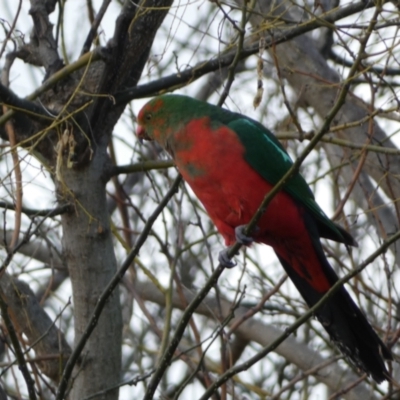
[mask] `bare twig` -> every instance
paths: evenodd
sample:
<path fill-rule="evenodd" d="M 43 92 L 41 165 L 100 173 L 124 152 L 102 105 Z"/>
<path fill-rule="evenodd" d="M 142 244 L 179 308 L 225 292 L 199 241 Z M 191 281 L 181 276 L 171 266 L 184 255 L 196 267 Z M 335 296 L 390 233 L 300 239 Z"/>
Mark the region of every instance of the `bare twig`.
<path fill-rule="evenodd" d="M 17 243 L 21 226 L 22 200 L 23 193 L 22 188 L 22 174 L 19 159 L 17 148 L 17 142 L 13 123 L 9 120 L 4 127 L 7 133 L 10 144 L 10 149 L 13 162 L 15 178 L 15 217 L 14 232 L 11 241 L 7 250 L 12 253 Z M 6 58 L 6 62 L 1 74 L 1 82 L 5 87 L 9 87 L 9 78 L 10 70 L 15 59 L 15 56 L 11 53 Z M 7 106 L 3 104 L 3 113 L 7 113 Z"/>
<path fill-rule="evenodd" d="M 7 34 L 5 39 L 3 39 L 3 43 L 0 50 L 0 58 L 1 58 L 4 52 L 8 42 L 12 35 L 14 31 L 18 18 L 19 17 L 22 5 L 22 0 L 19 0 L 19 3 L 16 14 L 14 18 L 11 26 Z"/>
<path fill-rule="evenodd" d="M 54 11 L 55 1 L 51 2 L 50 1 L 44 2 L 40 0 L 31 0 L 31 6 L 30 13 L 32 17 L 34 25 L 34 40 L 27 46 L 30 46 L 30 51 L 37 53 L 35 58 L 40 61 L 45 68 L 47 77 L 48 77 L 58 70 L 63 64 L 63 63 L 58 54 L 57 49 L 57 45 L 54 39 L 52 25 L 49 19 L 49 14 Z"/>
<path fill-rule="evenodd" d="M 152 170 L 163 169 L 173 167 L 173 160 L 150 160 L 148 161 L 144 161 L 139 163 L 128 165 L 118 166 L 112 167 L 110 171 L 110 175 L 112 176 L 120 174 L 128 174 L 132 173 L 143 172 Z"/>
<path fill-rule="evenodd" d="M 265 347 L 258 353 L 243 363 L 232 368 L 217 379 L 212 386 L 202 396 L 199 400 L 205 400 L 209 398 L 215 390 L 233 376 L 240 372 L 245 371 L 272 351 L 313 315 L 342 285 L 358 274 L 388 249 L 390 245 L 400 239 L 400 232 L 398 232 L 392 236 L 362 263 L 350 273 L 338 280 L 320 300 L 304 314 L 299 318 L 289 327 L 285 331 L 277 340 Z"/>
<path fill-rule="evenodd" d="M 0 290 L 0 307 L 2 315 L 4 321 L 14 349 L 16 357 L 18 361 L 19 368 L 23 376 L 26 383 L 29 395 L 29 400 L 36 400 L 36 395 L 34 386 L 34 382 L 27 367 L 26 361 L 17 335 L 10 317 L 8 311 L 8 307 L 5 296 L 1 288 Z"/>
<path fill-rule="evenodd" d="M 34 209 L 23 207 L 21 208 L 21 212 L 31 217 L 42 216 L 47 218 L 52 217 L 63 214 L 67 212 L 70 212 L 73 206 L 69 204 L 64 205 L 60 206 L 53 209 Z M 12 204 L 2 201 L 0 201 L 0 208 L 3 208 L 7 210 L 16 210 L 16 206 Z"/>
<path fill-rule="evenodd" d="M 258 221 L 261 218 L 272 199 L 298 171 L 301 164 L 318 143 L 321 137 L 329 131 L 329 127 L 334 118 L 344 103 L 348 92 L 352 76 L 356 73 L 361 58 L 362 50 L 359 56 L 349 73 L 348 78 L 344 84 L 339 94 L 336 102 L 329 113 L 326 117 L 319 131 L 306 147 L 287 172 L 265 197 L 251 220 L 246 227 L 244 232 L 246 236 L 250 236 Z M 213 287 L 225 268 L 220 264 L 211 276 L 196 298 L 191 302 L 182 316 L 169 347 L 163 356 L 157 369 L 150 382 L 143 400 L 151 400 L 164 373 L 167 368 L 177 346 L 194 311 L 207 294 L 210 289 Z M 242 245 L 237 242 L 228 249 L 227 255 L 230 259 L 239 251 Z M 368 30 L 362 44 L 365 47 L 372 30 Z M 214 392 L 209 389 L 205 392 L 210 395 Z M 371 21 L 370 27 L 377 21 Z M 222 385 L 226 380 L 222 381 L 218 380 Z"/>
<path fill-rule="evenodd" d="M 162 93 L 166 90 L 174 90 L 186 85 L 208 73 L 230 65 L 237 54 L 236 48 L 218 57 L 207 62 L 201 62 L 192 68 L 189 68 L 176 74 L 170 75 L 154 81 L 148 84 L 140 85 L 136 87 L 122 91 L 114 96 L 117 105 L 129 102 L 130 100 L 147 97 Z M 265 49 L 277 44 L 283 43 L 303 34 L 311 31 L 321 26 L 325 26 L 325 22 L 333 22 L 346 17 L 355 13 L 375 6 L 374 1 L 362 2 L 353 3 L 323 15 L 318 18 L 314 18 L 294 28 L 289 29 L 282 33 L 275 35 L 271 38 L 265 40 Z M 243 59 L 259 52 L 259 43 L 243 47 L 239 58 Z"/>
<path fill-rule="evenodd" d="M 106 12 L 108 7 L 111 2 L 111 0 L 103 0 L 103 2 L 100 8 L 100 9 L 92 23 L 92 25 L 85 41 L 82 49 L 81 54 L 82 55 L 86 53 L 90 50 L 91 45 L 97 33 L 98 28 Z"/>

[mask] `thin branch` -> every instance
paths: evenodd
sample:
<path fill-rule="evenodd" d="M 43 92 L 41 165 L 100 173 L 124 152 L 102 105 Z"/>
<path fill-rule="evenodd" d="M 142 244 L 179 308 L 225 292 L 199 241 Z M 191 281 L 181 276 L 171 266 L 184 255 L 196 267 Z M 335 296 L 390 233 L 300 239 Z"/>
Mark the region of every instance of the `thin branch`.
<path fill-rule="evenodd" d="M 41 0 L 31 0 L 31 8 L 29 12 L 32 18 L 34 25 L 34 37 L 32 38 L 31 43 L 27 45 L 32 53 L 37 53 L 35 59 L 40 60 L 41 64 L 45 67 L 47 78 L 55 72 L 63 65 L 63 63 L 58 54 L 57 47 L 53 34 L 53 26 L 50 22 L 49 18 L 49 14 L 54 11 L 55 1 L 52 3 L 48 1 L 44 2 Z"/>
<path fill-rule="evenodd" d="M 206 283 L 187 307 L 179 320 L 176 330 L 166 351 L 163 355 L 157 368 L 149 384 L 143 400 L 152 400 L 158 385 L 170 363 L 175 351 L 179 344 L 187 325 L 196 309 L 202 302 L 210 291 L 216 284 L 218 280 L 225 268 L 223 265 L 219 264 Z"/>
<path fill-rule="evenodd" d="M 231 64 L 228 69 L 228 78 L 226 83 L 222 94 L 218 102 L 218 106 L 222 106 L 224 103 L 228 95 L 234 79 L 235 77 L 235 70 L 241 59 L 241 53 L 243 49 L 245 34 L 245 29 L 247 20 L 246 13 L 246 2 L 243 8 L 242 7 L 242 12 L 240 28 L 238 28 L 234 22 L 232 22 L 235 28 L 239 33 L 239 37 L 236 52 Z M 221 6 L 219 6 L 221 10 L 223 10 Z M 220 4 L 217 2 L 218 6 Z M 254 2 L 251 3 L 254 5 Z"/>
<path fill-rule="evenodd" d="M 276 293 L 277 293 L 285 281 L 287 280 L 288 276 L 285 274 L 272 289 L 267 292 L 261 299 L 258 304 L 253 307 L 246 313 L 241 316 L 241 318 L 236 320 L 231 326 L 227 336 L 230 337 L 239 327 L 242 324 L 257 313 L 264 309 L 264 304 Z"/>
<path fill-rule="evenodd" d="M 13 162 L 15 178 L 15 194 L 14 192 L 15 200 L 15 215 L 14 232 L 9 247 L 6 251 L 12 251 L 16 244 L 18 239 L 21 226 L 21 216 L 23 192 L 22 187 L 22 173 L 16 144 L 17 144 L 13 121 L 6 121 L 5 128 L 10 144 L 11 150 L 11 155 Z M 15 57 L 11 54 L 7 54 L 6 61 L 4 67 L 1 73 L 1 84 L 8 88 L 9 85 L 9 78 L 10 70 L 15 59 Z M 5 114 L 8 110 L 7 106 L 3 104 L 2 109 Z"/>
<path fill-rule="evenodd" d="M 376 145 L 366 144 L 361 144 L 355 143 L 349 140 L 341 139 L 336 137 L 330 136 L 326 136 L 321 138 L 321 142 L 334 144 L 335 145 L 361 151 L 366 151 L 385 154 L 392 155 L 400 155 L 400 150 L 396 148 L 393 148 Z M 303 139 L 310 140 L 315 136 L 315 132 L 308 132 L 302 137 L 297 133 L 279 133 L 275 136 L 280 140 L 285 140 L 292 139 L 299 140 Z M 329 129 L 328 133 L 336 131 L 335 127 Z M 356 120 L 355 124 L 360 124 L 360 122 Z"/>
<path fill-rule="evenodd" d="M 302 163 L 324 135 L 328 132 L 331 123 L 338 112 L 345 102 L 347 94 L 349 90 L 351 79 L 356 72 L 369 37 L 373 29 L 366 32 L 366 34 L 362 42 L 360 52 L 352 68 L 349 73 L 348 77 L 339 93 L 336 102 L 326 117 L 319 132 L 313 138 L 287 172 L 265 197 L 251 220 L 247 225 L 244 232 L 246 236 L 250 236 L 257 223 L 264 213 L 268 205 L 273 198 L 298 171 Z M 220 263 L 217 268 L 211 276 L 196 298 L 192 301 L 181 318 L 175 333 L 167 350 L 163 356 L 157 369 L 150 382 L 143 400 L 151 400 L 164 373 L 169 365 L 171 359 L 182 337 L 186 327 L 194 311 L 218 280 L 225 268 Z M 228 249 L 227 256 L 231 258 L 236 255 L 242 246 L 238 241 Z M 375 21 L 371 21 L 370 27 L 373 27 Z"/>
<path fill-rule="evenodd" d="M 90 50 L 91 45 L 97 33 L 98 28 L 103 18 L 108 7 L 111 2 L 111 0 L 103 0 L 103 2 L 98 13 L 97 14 L 93 22 L 82 49 L 81 54 L 82 55 L 86 53 Z"/>
<path fill-rule="evenodd" d="M 18 363 L 19 368 L 23 376 L 26 383 L 29 395 L 29 400 L 36 400 L 36 395 L 34 386 L 34 382 L 28 370 L 25 358 L 21 347 L 19 341 L 18 337 L 8 312 L 8 306 L 6 302 L 6 298 L 2 289 L 0 287 L 0 307 L 2 315 L 3 320 L 7 328 L 8 333 L 10 337 Z"/>
<path fill-rule="evenodd" d="M 0 51 L 0 58 L 1 58 L 4 52 L 8 42 L 10 38 L 14 31 L 18 18 L 19 17 L 22 5 L 22 0 L 19 0 L 19 3 L 16 14 L 14 18 L 11 26 L 5 38 L 1 40 L 3 41 L 3 43 L 1 48 Z"/>
<path fill-rule="evenodd" d="M 174 166 L 173 160 L 148 160 L 150 161 L 145 161 L 138 163 L 127 165 L 118 166 L 112 167 L 109 174 L 113 176 L 121 174 L 127 174 L 147 171 L 154 170 L 169 168 Z"/>
<path fill-rule="evenodd" d="M 63 214 L 69 212 L 73 210 L 73 206 L 70 204 L 66 204 L 52 209 L 34 209 L 23 207 L 21 208 L 21 212 L 31 217 L 41 216 L 46 217 L 52 217 Z M 15 205 L 4 201 L 0 201 L 0 208 L 3 208 L 7 210 L 11 210 L 15 211 L 16 209 Z"/>
<path fill-rule="evenodd" d="M 172 91 L 191 83 L 206 74 L 231 65 L 237 53 L 235 49 L 206 62 L 200 62 L 195 66 L 152 82 L 119 92 L 114 96 L 117 106 L 135 99 L 147 97 L 162 93 L 167 90 Z M 324 14 L 318 18 L 314 18 L 286 31 L 269 38 L 265 42 L 265 49 L 290 40 L 305 33 L 309 32 L 322 26 L 326 26 L 326 23 L 332 23 L 355 13 L 375 6 L 374 2 L 370 0 L 365 2 L 361 1 L 357 3 L 350 4 L 346 6 Z M 259 52 L 259 44 L 257 43 L 244 47 L 240 54 L 240 59 L 244 59 Z"/>
<path fill-rule="evenodd" d="M 374 73 L 375 74 L 381 76 L 399 76 L 400 74 L 400 69 L 398 68 L 388 68 L 390 67 L 384 68 L 376 67 L 372 65 L 364 63 L 363 61 L 363 67 L 364 69 Z M 351 68 L 353 64 L 353 61 L 347 60 L 344 58 L 340 56 L 332 50 L 331 50 L 329 54 L 329 58 L 333 60 L 335 62 L 346 67 Z M 365 26 L 364 28 L 361 29 L 365 29 Z"/>
<path fill-rule="evenodd" d="M 269 399 L 272 400 L 279 400 L 284 392 L 291 388 L 298 382 L 302 380 L 307 376 L 313 375 L 319 373 L 321 369 L 337 361 L 340 357 L 336 357 L 334 358 L 328 359 L 306 371 L 302 372 L 297 376 L 291 380 L 284 386 L 275 394 Z"/>
<path fill-rule="evenodd" d="M 317 310 L 345 283 L 357 275 L 377 258 L 385 252 L 389 247 L 393 243 L 400 239 L 400 231 L 399 231 L 385 242 L 362 263 L 350 273 L 338 280 L 320 300 L 303 315 L 294 322 L 290 327 L 286 328 L 284 333 L 276 340 L 264 348 L 254 356 L 250 358 L 245 362 L 230 369 L 218 378 L 210 388 L 203 394 L 199 400 L 208 400 L 215 390 L 233 376 L 248 369 L 253 365 L 279 346 L 283 341 L 293 333 L 305 322 L 314 315 Z"/>
<path fill-rule="evenodd" d="M 100 60 L 103 56 L 100 50 L 96 50 L 86 54 L 81 57 L 76 61 L 66 66 L 60 70 L 55 73 L 48 79 L 38 88 L 34 90 L 31 94 L 26 97 L 26 99 L 31 101 L 35 99 L 43 93 L 52 88 L 55 84 L 71 74 L 73 72 L 86 67 L 89 62 L 94 62 Z M 12 117 L 15 115 L 16 111 L 11 110 L 6 113 L 0 117 L 0 126 L 2 125 Z"/>

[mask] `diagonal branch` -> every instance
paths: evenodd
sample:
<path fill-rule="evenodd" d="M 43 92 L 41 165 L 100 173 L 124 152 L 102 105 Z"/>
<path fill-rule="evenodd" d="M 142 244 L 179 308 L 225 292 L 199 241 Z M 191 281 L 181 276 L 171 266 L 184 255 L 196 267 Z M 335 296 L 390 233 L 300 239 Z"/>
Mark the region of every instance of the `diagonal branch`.
<path fill-rule="evenodd" d="M 338 280 L 320 300 L 304 314 L 293 323 L 290 327 L 286 328 L 283 334 L 255 355 L 243 363 L 235 366 L 231 368 L 218 378 L 214 383 L 202 396 L 199 400 L 206 400 L 213 394 L 215 390 L 223 384 L 229 379 L 240 372 L 244 371 L 260 360 L 272 351 L 273 351 L 305 322 L 314 315 L 317 310 L 345 283 L 358 274 L 388 249 L 390 245 L 396 242 L 400 239 L 400 231 L 390 237 L 387 241 L 374 252 L 362 263 L 350 273 Z"/>
<path fill-rule="evenodd" d="M 259 52 L 259 43 L 247 44 L 237 56 L 237 49 L 230 50 L 209 61 L 199 63 L 195 66 L 175 74 L 172 74 L 149 83 L 121 91 L 114 96 L 116 105 L 128 102 L 134 99 L 152 96 L 166 90 L 175 90 L 188 84 L 209 73 L 231 65 L 236 56 L 241 60 L 246 58 Z M 372 1 L 354 3 L 322 15 L 317 18 L 313 18 L 306 22 L 287 29 L 283 32 L 276 33 L 265 40 L 265 49 L 273 47 L 280 43 L 284 43 L 290 40 L 327 24 L 332 23 L 362 10 L 374 7 L 375 3 Z"/>

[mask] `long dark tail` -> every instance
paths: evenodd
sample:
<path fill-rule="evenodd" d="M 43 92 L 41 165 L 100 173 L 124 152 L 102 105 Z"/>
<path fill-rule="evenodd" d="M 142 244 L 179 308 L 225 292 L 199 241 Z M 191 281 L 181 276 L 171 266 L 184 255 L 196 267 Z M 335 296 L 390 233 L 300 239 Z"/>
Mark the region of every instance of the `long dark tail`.
<path fill-rule="evenodd" d="M 392 360 L 392 356 L 390 351 L 380 339 L 358 307 L 354 302 L 344 287 L 342 286 L 316 311 L 315 315 L 329 334 L 332 340 L 346 357 L 356 366 L 371 376 L 375 381 L 379 383 L 386 380 L 390 377 L 385 365 L 384 359 Z M 281 256 L 277 254 L 280 261 L 289 276 L 307 303 L 310 307 L 314 305 L 323 297 L 324 293 L 319 292 L 313 288 L 307 280 L 300 276 L 290 264 Z M 329 281 L 332 285 L 339 279 L 330 265 L 323 252 L 319 239 L 313 241 L 318 258 L 321 263 L 321 267 Z M 305 264 L 304 269 L 308 268 Z"/>

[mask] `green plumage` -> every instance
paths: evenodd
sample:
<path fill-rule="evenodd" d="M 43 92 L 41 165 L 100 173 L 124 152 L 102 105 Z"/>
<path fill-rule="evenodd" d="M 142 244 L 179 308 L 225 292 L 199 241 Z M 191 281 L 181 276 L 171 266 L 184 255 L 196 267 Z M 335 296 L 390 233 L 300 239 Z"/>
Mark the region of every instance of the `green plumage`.
<path fill-rule="evenodd" d="M 258 122 L 242 115 L 192 98 L 178 95 L 163 95 L 156 99 L 164 100 L 162 113 L 166 121 L 166 126 L 185 126 L 190 120 L 209 116 L 212 126 L 216 128 L 221 125 L 226 125 L 236 133 L 246 150 L 245 158 L 249 165 L 267 181 L 272 184 L 277 184 L 293 164 L 291 159 L 282 145 L 271 132 Z M 356 243 L 350 234 L 341 227 L 332 222 L 321 209 L 315 201 L 314 196 L 305 180 L 300 174 L 296 173 L 285 185 L 283 190 L 289 194 L 298 202 L 304 206 L 316 220 L 319 236 L 354 246 Z M 182 110 L 179 114 L 175 113 L 177 109 Z"/>

